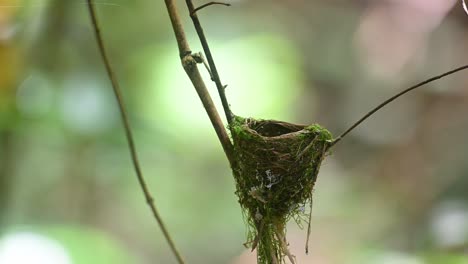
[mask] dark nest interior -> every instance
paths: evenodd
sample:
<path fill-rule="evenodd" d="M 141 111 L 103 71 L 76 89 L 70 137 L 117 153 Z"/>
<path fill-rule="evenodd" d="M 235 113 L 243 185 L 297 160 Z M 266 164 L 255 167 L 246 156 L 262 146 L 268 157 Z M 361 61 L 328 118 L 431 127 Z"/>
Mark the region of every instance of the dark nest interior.
<path fill-rule="evenodd" d="M 330 132 L 316 124 L 308 126 L 298 125 L 272 120 L 258 120 L 250 118 L 244 118 L 236 116 L 231 128 L 234 145 L 235 161 L 233 167 L 233 172 L 236 182 L 236 193 L 242 206 L 249 229 L 246 245 L 257 250 L 258 263 L 283 263 L 286 258 L 295 263 L 294 256 L 289 252 L 286 237 L 286 222 L 292 218 L 297 219 L 305 214 L 304 207 L 312 200 L 312 192 L 321 163 L 332 141 L 332 136 Z"/>

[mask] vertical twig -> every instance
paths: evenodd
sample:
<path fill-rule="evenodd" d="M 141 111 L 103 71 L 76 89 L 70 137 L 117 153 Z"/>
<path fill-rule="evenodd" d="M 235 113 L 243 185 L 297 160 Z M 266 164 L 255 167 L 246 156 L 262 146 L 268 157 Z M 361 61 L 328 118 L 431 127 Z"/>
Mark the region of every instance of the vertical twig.
<path fill-rule="evenodd" d="M 220 97 L 227 120 L 229 125 L 231 125 L 233 117 L 227 98 L 225 94 L 225 90 L 226 86 L 222 84 L 208 43 L 204 33 L 203 29 L 199 20 L 196 12 L 197 10 L 193 4 L 192 0 L 186 0 L 186 3 L 189 10 L 190 16 L 191 17 L 197 33 L 208 61 L 212 75 L 212 79 L 215 83 Z"/>
<path fill-rule="evenodd" d="M 171 237 L 159 213 L 156 208 L 153 197 L 151 195 L 141 170 L 133 138 L 131 129 L 121 93 L 121 90 L 112 69 L 105 49 L 96 14 L 92 0 L 88 0 L 88 6 L 91 19 L 100 53 L 113 88 L 114 93 L 117 100 L 121 116 L 133 163 L 139 183 L 148 204 L 165 238 L 178 262 L 178 263 L 183 264 L 184 262 Z"/>
<path fill-rule="evenodd" d="M 192 54 L 189 46 L 175 5 L 174 0 L 165 0 L 166 5 L 175 35 L 179 49 L 180 58 L 183 66 L 199 96 L 223 147 L 225 153 L 231 165 L 233 164 L 233 152 L 232 144 L 217 111 L 199 71 L 196 65 L 197 63 Z"/>

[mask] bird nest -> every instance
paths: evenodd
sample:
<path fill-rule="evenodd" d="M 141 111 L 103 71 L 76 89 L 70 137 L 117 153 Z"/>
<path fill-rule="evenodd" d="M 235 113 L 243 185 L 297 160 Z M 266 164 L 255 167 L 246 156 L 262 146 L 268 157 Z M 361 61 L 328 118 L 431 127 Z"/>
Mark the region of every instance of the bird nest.
<path fill-rule="evenodd" d="M 317 124 L 306 126 L 271 120 L 258 120 L 250 118 L 244 118 L 236 116 L 231 126 L 235 157 L 233 165 L 233 172 L 236 182 L 236 191 L 249 228 L 246 246 L 257 249 L 258 263 L 282 263 L 286 256 L 294 263 L 294 257 L 289 253 L 285 236 L 285 227 L 288 220 L 303 215 L 306 204 L 311 201 L 314 186 L 321 163 L 332 141 L 331 133 Z"/>

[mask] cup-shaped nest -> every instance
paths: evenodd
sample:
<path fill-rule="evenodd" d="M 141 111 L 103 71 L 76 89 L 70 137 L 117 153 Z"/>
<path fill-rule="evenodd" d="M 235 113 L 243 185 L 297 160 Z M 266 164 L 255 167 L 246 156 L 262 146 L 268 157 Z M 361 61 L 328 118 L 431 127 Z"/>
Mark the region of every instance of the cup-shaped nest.
<path fill-rule="evenodd" d="M 273 263 L 282 259 L 284 255 L 288 255 L 284 233 L 285 225 L 289 218 L 304 212 L 304 206 L 311 198 L 312 192 L 321 163 L 331 143 L 332 135 L 325 129 L 316 124 L 308 126 L 292 124 L 273 120 L 258 120 L 250 118 L 242 118 L 236 116 L 231 128 L 234 145 L 235 160 L 233 169 L 239 201 L 245 212 L 250 228 L 248 242 L 252 248 L 258 247 L 259 263 Z"/>

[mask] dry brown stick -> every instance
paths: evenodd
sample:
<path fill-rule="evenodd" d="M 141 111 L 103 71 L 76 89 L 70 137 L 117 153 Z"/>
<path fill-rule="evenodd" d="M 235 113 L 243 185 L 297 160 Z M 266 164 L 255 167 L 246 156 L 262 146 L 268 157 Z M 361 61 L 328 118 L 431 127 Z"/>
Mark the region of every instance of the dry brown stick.
<path fill-rule="evenodd" d="M 200 98 L 214 128 L 221 143 L 225 153 L 231 165 L 233 164 L 233 149 L 232 144 L 226 131 L 219 115 L 197 67 L 197 63 L 193 56 L 189 46 L 175 5 L 174 0 L 165 0 L 166 5 L 175 35 L 179 49 L 179 53 L 184 69 L 189 77 Z"/>
<path fill-rule="evenodd" d="M 88 0 L 88 6 L 91 19 L 99 49 L 103 61 L 108 75 L 111 82 L 114 93 L 117 100 L 123 124 L 131 155 L 135 171 L 141 188 L 148 204 L 165 238 L 171 249 L 179 264 L 183 264 L 184 262 L 171 237 L 155 205 L 154 200 L 150 193 L 149 189 L 143 176 L 138 157 L 129 122 L 128 116 L 126 111 L 121 93 L 121 90 L 116 78 L 111 67 L 104 45 L 100 30 L 99 24 L 97 20 L 96 12 L 92 0 Z"/>
<path fill-rule="evenodd" d="M 192 0 L 186 0 L 186 3 L 195 28 L 198 35 L 209 64 L 212 76 L 212 80 L 215 82 L 223 107 L 227 120 L 229 125 L 231 125 L 233 119 L 233 115 L 230 109 L 230 107 L 225 94 L 225 90 L 226 86 L 222 84 L 221 80 L 214 61 L 209 45 L 205 36 L 204 31 L 199 20 L 196 12 L 197 10 L 193 4 Z"/>

